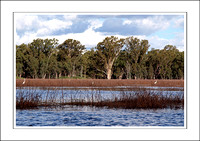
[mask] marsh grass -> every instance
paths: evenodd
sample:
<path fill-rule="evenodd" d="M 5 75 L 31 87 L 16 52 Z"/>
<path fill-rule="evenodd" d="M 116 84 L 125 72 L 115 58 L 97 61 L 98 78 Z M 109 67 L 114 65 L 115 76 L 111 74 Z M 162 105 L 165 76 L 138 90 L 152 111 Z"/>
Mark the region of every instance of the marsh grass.
<path fill-rule="evenodd" d="M 83 95 L 81 90 L 76 90 L 76 94 L 69 91 L 67 92 L 62 88 L 56 88 L 58 87 L 51 88 L 47 88 L 45 87 L 40 89 L 45 89 L 45 91 L 39 91 L 34 87 L 30 87 L 26 88 L 26 92 L 22 87 L 20 87 L 17 92 L 16 97 L 16 108 L 19 109 L 27 109 L 36 108 L 40 106 L 60 106 L 65 105 L 88 106 L 103 107 L 112 108 L 135 109 L 153 109 L 172 108 L 170 109 L 183 108 L 184 106 L 184 96 L 183 94 L 179 95 L 165 94 L 164 95 L 162 91 L 150 91 L 142 89 L 138 91 L 134 91 L 134 89 L 131 91 L 127 91 L 123 90 L 117 95 L 113 92 L 111 96 L 109 98 L 105 98 L 103 95 L 101 90 L 91 89 L 87 91 L 88 93 Z"/>
<path fill-rule="evenodd" d="M 87 106 L 106 107 L 110 108 L 114 108 L 133 109 L 156 109 L 169 108 L 173 109 L 182 108 L 184 107 L 184 97 L 182 96 L 175 96 L 169 95 L 171 96 L 165 96 L 161 94 L 146 92 L 148 91 L 141 91 L 143 92 L 131 93 L 125 93 L 121 95 L 119 96 L 121 97 L 114 97 L 114 99 L 95 101 L 81 102 L 83 101 L 75 102 L 64 103 L 68 105 Z"/>
<path fill-rule="evenodd" d="M 16 86 L 19 87 L 106 87 L 125 86 L 141 86 L 160 87 L 184 87 L 184 80 L 159 80 L 158 79 L 156 84 L 153 83 L 157 80 L 151 80 L 150 79 L 144 80 L 123 79 L 122 80 L 116 79 L 106 80 L 108 79 L 26 79 L 26 83 L 24 84 L 22 84 L 24 80 L 22 79 L 17 79 L 16 82 Z"/>
<path fill-rule="evenodd" d="M 31 92 L 29 87 L 29 91 L 19 91 L 17 95 L 16 96 L 16 108 L 18 109 L 22 109 L 37 108 L 38 105 L 40 105 L 41 99 L 41 94 L 38 93 L 34 90 L 32 91 Z"/>

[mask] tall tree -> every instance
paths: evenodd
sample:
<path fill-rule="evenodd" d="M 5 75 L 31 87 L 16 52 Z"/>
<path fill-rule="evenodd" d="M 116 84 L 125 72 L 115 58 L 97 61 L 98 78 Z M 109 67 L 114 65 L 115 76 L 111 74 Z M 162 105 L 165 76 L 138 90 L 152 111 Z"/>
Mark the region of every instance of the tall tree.
<path fill-rule="evenodd" d="M 146 69 L 144 65 L 145 65 L 146 54 L 148 49 L 150 46 L 148 42 L 148 40 L 141 40 L 140 42 L 140 39 L 132 37 L 127 37 L 125 41 L 125 50 L 127 54 L 127 65 L 131 65 L 132 67 L 132 72 L 135 79 L 138 78 L 142 78 L 146 73 L 146 71 L 142 71 L 142 69 Z"/>
<path fill-rule="evenodd" d="M 58 61 L 60 61 L 62 65 L 62 71 L 65 75 L 65 77 L 67 73 L 69 77 L 75 77 L 76 75 L 76 68 L 80 67 L 76 65 L 80 64 L 78 63 L 80 62 L 83 51 L 85 48 L 86 47 L 79 42 L 81 41 L 70 39 L 68 39 L 63 42 L 63 43 L 58 46 Z"/>
<path fill-rule="evenodd" d="M 87 75 L 87 77 L 95 79 L 96 78 L 104 78 L 104 75 L 106 74 L 102 73 L 101 68 L 103 67 L 103 63 L 97 55 L 97 53 L 93 48 L 90 50 L 85 52 L 82 57 L 82 62 L 84 73 L 84 77 L 86 77 Z"/>
<path fill-rule="evenodd" d="M 41 78 L 45 78 L 48 72 L 49 66 L 49 65 L 51 62 L 49 61 L 53 54 L 55 53 L 58 40 L 54 38 L 55 39 L 44 39 L 46 40 L 41 39 L 37 38 L 39 39 L 33 40 L 34 41 L 30 44 L 30 48 L 32 55 L 31 57 L 34 57 L 30 59 L 33 59 L 31 60 L 37 59 L 38 63 L 38 73 L 37 75 Z"/>
<path fill-rule="evenodd" d="M 173 64 L 173 60 L 174 60 L 178 52 L 179 52 L 177 48 L 176 50 L 176 46 L 170 45 L 166 45 L 160 52 L 162 57 L 161 62 L 160 70 L 161 72 L 161 78 L 164 79 L 172 79 L 172 69 L 171 69 Z"/>
<path fill-rule="evenodd" d="M 113 64 L 114 62 L 117 58 L 119 54 L 121 49 L 124 45 L 124 39 L 119 39 L 116 37 L 112 36 L 110 37 L 106 37 L 103 41 L 98 43 L 96 48 L 97 50 L 97 55 L 100 57 L 104 64 L 104 69 L 101 71 L 104 71 L 106 73 L 107 77 L 107 79 L 111 79 L 112 71 Z"/>
<path fill-rule="evenodd" d="M 159 79 L 161 76 L 160 67 L 161 69 L 161 63 L 162 57 L 159 49 L 156 49 L 152 48 L 151 51 L 148 52 L 147 57 L 148 58 L 146 64 L 148 71 L 148 78 Z"/>
<path fill-rule="evenodd" d="M 183 52 L 179 52 L 177 53 L 175 58 L 172 63 L 172 74 L 173 78 L 178 79 L 184 79 L 184 50 Z"/>
<path fill-rule="evenodd" d="M 126 71 L 126 65 L 127 61 L 126 54 L 125 50 L 121 50 L 120 53 L 113 66 L 114 66 L 113 70 L 114 78 L 123 79 L 121 78 L 125 77 Z"/>
<path fill-rule="evenodd" d="M 17 45 L 16 48 L 16 73 L 17 77 L 21 77 L 20 78 L 23 76 L 24 78 L 25 68 L 24 68 L 26 53 L 27 49 L 27 45 L 25 44 L 20 44 L 22 45 Z"/>

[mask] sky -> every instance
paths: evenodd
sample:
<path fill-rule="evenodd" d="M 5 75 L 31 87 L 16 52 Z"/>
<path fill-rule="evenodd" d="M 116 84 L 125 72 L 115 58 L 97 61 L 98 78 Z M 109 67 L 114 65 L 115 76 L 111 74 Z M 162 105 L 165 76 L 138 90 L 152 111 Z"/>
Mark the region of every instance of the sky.
<path fill-rule="evenodd" d="M 38 38 L 46 39 L 46 38 L 50 39 L 55 38 L 59 40 L 58 42 L 59 44 L 63 43 L 67 39 L 72 39 L 79 40 L 88 50 L 95 47 L 100 42 L 106 37 L 111 36 L 115 36 L 119 38 L 124 38 L 132 36 L 138 38 L 142 40 L 144 39 L 149 41 L 150 47 L 149 49 L 153 48 L 158 49 L 162 49 L 168 44 L 176 46 L 180 51 L 184 51 L 184 15 L 183 15 L 149 14 L 98 14 L 93 13 L 87 14 L 74 13 L 50 14 L 16 13 L 14 14 L 15 34 L 15 40 L 17 45 L 24 43 L 29 43 Z"/>

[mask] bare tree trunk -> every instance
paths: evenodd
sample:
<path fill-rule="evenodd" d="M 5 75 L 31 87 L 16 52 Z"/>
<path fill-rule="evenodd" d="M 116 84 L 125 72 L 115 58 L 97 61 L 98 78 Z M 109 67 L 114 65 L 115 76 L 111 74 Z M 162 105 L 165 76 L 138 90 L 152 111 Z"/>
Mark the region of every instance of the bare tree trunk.
<path fill-rule="evenodd" d="M 131 79 L 131 67 L 129 63 L 128 62 L 126 66 L 127 74 L 127 79 Z"/>
<path fill-rule="evenodd" d="M 111 79 L 111 68 L 108 68 L 107 71 L 107 79 Z"/>
<path fill-rule="evenodd" d="M 46 77 L 46 72 L 43 76 L 43 79 L 47 78 Z"/>
<path fill-rule="evenodd" d="M 107 75 L 107 79 L 111 79 L 112 73 L 112 67 L 115 59 L 110 60 L 112 59 L 110 59 L 108 62 L 108 64 L 106 64 L 106 68 L 107 72 L 106 70 Z"/>
<path fill-rule="evenodd" d="M 75 74 L 75 66 L 73 64 L 72 76 L 73 77 L 77 76 Z"/>
<path fill-rule="evenodd" d="M 124 72 L 123 70 L 119 77 L 120 81 L 122 79 Z"/>
<path fill-rule="evenodd" d="M 83 70 L 83 66 L 81 64 L 81 68 L 80 75 L 82 79 Z"/>

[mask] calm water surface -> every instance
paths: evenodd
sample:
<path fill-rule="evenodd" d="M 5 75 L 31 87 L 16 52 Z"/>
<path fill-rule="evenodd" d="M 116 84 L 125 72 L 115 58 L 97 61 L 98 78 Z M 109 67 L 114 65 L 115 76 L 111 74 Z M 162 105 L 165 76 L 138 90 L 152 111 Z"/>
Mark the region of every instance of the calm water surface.
<path fill-rule="evenodd" d="M 177 126 L 179 127 L 184 126 L 184 109 L 170 109 L 148 110 L 144 110 L 122 109 L 109 109 L 105 107 L 103 108 L 98 108 L 86 106 L 80 107 L 82 106 L 72 106 L 67 105 L 60 107 L 50 107 L 52 108 L 39 107 L 38 109 L 22 110 L 16 110 L 16 126 L 18 127 L 23 126 L 21 127 L 32 126 L 48 126 L 52 127 L 56 126 L 75 127 L 79 126 L 84 127 L 94 126 L 100 127 L 104 127 L 108 126 L 110 127 L 115 126 L 113 127 L 120 126 L 126 127 L 147 126 L 160 126 L 167 127 L 171 126 L 175 127 Z M 100 91 L 103 96 L 104 94 L 105 99 L 110 98 L 114 95 L 120 95 L 122 90 L 117 89 L 115 90 L 105 89 L 97 90 L 85 88 L 85 89 L 66 88 L 64 89 L 56 88 L 56 94 L 60 95 L 66 93 L 64 94 L 78 95 L 77 99 L 80 98 L 80 94 L 82 95 L 81 98 L 87 98 L 86 94 L 90 94 L 94 92 L 96 93 Z M 33 88 L 35 89 L 27 88 L 16 89 L 16 97 L 22 90 L 26 94 L 33 92 L 43 93 L 44 99 L 46 94 L 55 94 L 55 89 L 51 89 Z M 163 94 L 168 94 L 179 95 L 184 93 L 183 88 L 163 88 Z M 147 88 L 151 91 L 159 91 L 162 89 L 156 88 Z M 65 97 L 67 100 L 71 96 Z M 127 92 L 131 90 L 127 90 Z"/>

